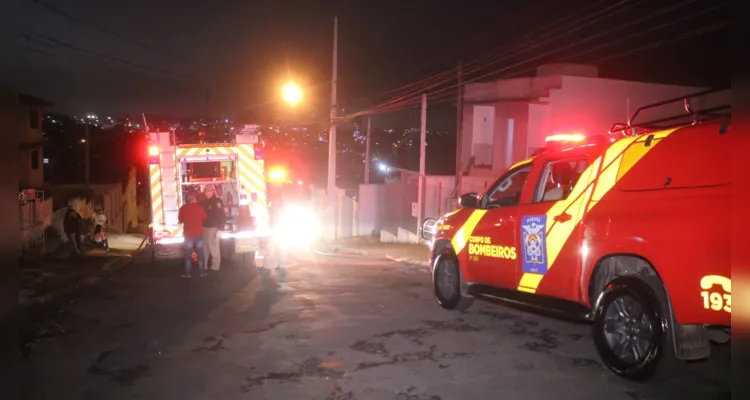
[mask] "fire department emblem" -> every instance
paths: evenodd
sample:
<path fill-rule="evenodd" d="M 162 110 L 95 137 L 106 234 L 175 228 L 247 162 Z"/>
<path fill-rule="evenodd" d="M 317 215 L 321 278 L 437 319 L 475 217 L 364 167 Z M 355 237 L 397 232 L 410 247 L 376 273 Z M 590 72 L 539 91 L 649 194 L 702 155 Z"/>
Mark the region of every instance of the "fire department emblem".
<path fill-rule="evenodd" d="M 547 272 L 546 235 L 546 215 L 539 216 L 524 216 L 521 221 L 521 242 L 523 258 L 523 271 L 526 273 L 532 273 L 543 274 Z"/>

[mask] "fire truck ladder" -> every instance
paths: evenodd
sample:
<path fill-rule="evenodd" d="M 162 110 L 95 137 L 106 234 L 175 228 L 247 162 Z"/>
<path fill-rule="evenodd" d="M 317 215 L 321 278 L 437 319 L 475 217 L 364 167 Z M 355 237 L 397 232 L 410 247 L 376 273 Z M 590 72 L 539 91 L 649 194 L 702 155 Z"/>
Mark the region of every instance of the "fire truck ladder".
<path fill-rule="evenodd" d="M 705 103 L 716 103 L 716 101 L 706 101 L 711 99 L 710 95 L 721 94 L 729 95 L 729 89 L 709 89 L 689 95 L 666 100 L 637 108 L 627 123 L 615 123 L 609 130 L 609 134 L 635 135 L 650 131 L 663 130 L 688 125 L 694 125 L 708 121 L 722 118 L 731 117 L 731 104 L 727 103 L 723 103 L 709 107 L 696 110 L 690 100 L 700 99 Z M 682 103 L 685 113 L 679 114 L 638 123 L 634 122 L 643 111 L 652 110 L 672 105 L 673 106 Z M 729 101 L 729 99 L 724 99 L 719 96 L 719 101 Z"/>
<path fill-rule="evenodd" d="M 179 223 L 178 219 L 179 207 L 179 199 L 176 162 L 175 157 L 175 148 L 171 144 L 167 146 L 164 146 L 162 154 L 162 189 L 164 218 L 164 222 L 167 227 L 176 227 Z"/>

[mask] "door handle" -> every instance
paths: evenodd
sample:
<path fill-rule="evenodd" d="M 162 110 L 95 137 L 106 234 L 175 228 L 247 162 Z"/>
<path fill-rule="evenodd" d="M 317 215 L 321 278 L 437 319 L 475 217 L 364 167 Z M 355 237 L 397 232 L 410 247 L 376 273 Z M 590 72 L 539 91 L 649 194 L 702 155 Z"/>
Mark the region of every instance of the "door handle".
<path fill-rule="evenodd" d="M 572 218 L 573 217 L 569 214 L 565 212 L 562 213 L 554 217 L 554 221 L 559 222 L 566 222 L 571 220 Z"/>

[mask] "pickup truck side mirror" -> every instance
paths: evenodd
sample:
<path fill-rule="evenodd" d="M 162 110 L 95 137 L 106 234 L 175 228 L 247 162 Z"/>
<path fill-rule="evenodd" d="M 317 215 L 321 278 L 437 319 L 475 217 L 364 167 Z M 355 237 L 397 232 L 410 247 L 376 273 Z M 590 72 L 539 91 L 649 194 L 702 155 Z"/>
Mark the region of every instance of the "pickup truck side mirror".
<path fill-rule="evenodd" d="M 464 208 L 478 208 L 479 204 L 479 197 L 477 193 L 468 193 L 460 196 L 458 201 L 460 206 Z"/>

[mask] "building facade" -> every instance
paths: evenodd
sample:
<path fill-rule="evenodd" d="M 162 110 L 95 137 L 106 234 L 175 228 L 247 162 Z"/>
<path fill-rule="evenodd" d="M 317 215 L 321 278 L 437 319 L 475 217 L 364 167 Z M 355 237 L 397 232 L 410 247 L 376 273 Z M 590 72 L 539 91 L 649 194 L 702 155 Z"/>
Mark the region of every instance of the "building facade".
<path fill-rule="evenodd" d="M 572 64 L 558 64 L 538 67 L 535 77 L 499 80 L 491 82 L 471 83 L 465 85 L 461 132 L 462 144 L 461 155 L 459 160 L 464 176 L 458 193 L 480 192 L 496 177 L 514 163 L 526 158 L 545 145 L 545 137 L 557 133 L 606 134 L 614 123 L 627 122 L 631 115 L 638 107 L 698 92 L 704 88 L 628 81 L 600 78 L 596 67 Z M 685 112 L 680 103 L 651 112 L 645 112 L 642 118 L 649 120 Z"/>

